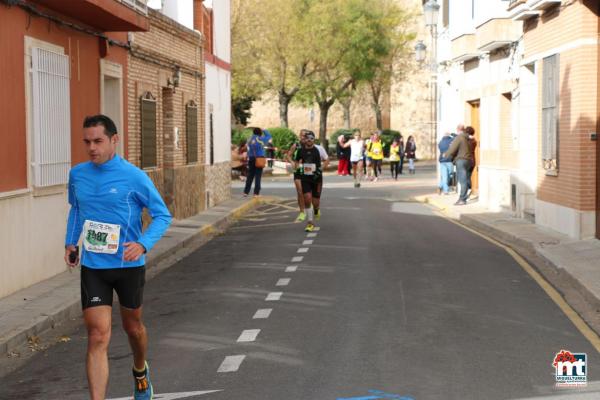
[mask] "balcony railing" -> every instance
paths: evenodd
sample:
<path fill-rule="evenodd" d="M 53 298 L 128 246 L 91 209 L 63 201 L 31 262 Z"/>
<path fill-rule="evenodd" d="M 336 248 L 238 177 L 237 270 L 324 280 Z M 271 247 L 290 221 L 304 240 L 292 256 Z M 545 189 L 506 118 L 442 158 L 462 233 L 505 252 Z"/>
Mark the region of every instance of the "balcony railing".
<path fill-rule="evenodd" d="M 149 0 L 117 0 L 144 15 L 147 15 L 148 11 L 147 2 Z"/>

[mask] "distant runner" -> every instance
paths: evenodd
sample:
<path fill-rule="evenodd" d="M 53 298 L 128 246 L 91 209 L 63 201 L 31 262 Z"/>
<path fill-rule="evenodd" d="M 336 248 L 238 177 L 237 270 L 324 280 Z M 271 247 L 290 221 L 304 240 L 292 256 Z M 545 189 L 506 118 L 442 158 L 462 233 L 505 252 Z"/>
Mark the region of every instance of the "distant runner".
<path fill-rule="evenodd" d="M 300 167 L 296 167 L 298 168 L 294 168 L 293 173 L 294 184 L 296 189 L 297 195 L 297 200 L 299 208 L 299 214 L 296 219 L 296 222 L 303 222 L 306 218 L 304 200 L 304 195 L 302 190 L 301 175 L 301 171 Z M 306 130 L 302 129 L 299 136 L 299 141 L 293 144 L 290 149 L 287 157 L 289 162 L 294 166 L 296 156 L 302 147 L 304 143 Z"/>
<path fill-rule="evenodd" d="M 314 145 L 315 135 L 312 131 L 307 131 L 304 136 L 305 138 L 304 143 L 296 153 L 294 157 L 295 167 L 300 169 L 302 190 L 304 195 L 304 201 L 307 224 L 305 230 L 311 233 L 314 229 L 314 219 L 313 198 L 320 198 L 322 186 L 321 154 L 318 148 Z M 318 208 L 315 212 L 319 213 Z"/>
<path fill-rule="evenodd" d="M 354 133 L 354 137 L 343 146 L 347 147 L 351 147 L 351 154 L 350 159 L 352 166 L 353 175 L 354 181 L 354 187 L 356 188 L 360 187 L 360 181 L 363 175 L 363 161 L 365 150 L 365 143 L 361 136 L 360 130 L 356 130 Z"/>

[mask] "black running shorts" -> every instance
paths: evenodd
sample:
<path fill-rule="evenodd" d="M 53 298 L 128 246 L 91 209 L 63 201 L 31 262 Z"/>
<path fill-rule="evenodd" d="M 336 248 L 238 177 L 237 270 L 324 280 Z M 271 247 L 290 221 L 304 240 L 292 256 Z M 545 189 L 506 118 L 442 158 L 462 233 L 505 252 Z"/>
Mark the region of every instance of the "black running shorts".
<path fill-rule="evenodd" d="M 311 193 L 312 197 L 316 198 L 320 198 L 321 196 L 323 180 L 321 178 L 317 180 L 311 179 L 302 179 L 301 184 L 302 182 L 302 189 L 303 193 Z"/>
<path fill-rule="evenodd" d="M 105 305 L 112 306 L 113 294 L 113 289 L 118 294 L 120 306 L 130 309 L 136 309 L 142 306 L 143 299 L 143 291 L 145 283 L 145 266 L 136 267 L 105 269 L 95 269 L 81 266 L 81 301 L 83 309 L 96 306 Z"/>

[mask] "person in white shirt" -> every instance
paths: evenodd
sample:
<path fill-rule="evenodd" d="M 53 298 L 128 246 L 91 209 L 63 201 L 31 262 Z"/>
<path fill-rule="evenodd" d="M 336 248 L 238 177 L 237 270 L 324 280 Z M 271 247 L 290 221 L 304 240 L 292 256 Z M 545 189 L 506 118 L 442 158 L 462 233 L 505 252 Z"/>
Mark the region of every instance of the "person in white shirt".
<path fill-rule="evenodd" d="M 362 179 L 363 169 L 363 160 L 365 147 L 365 143 L 361 136 L 361 132 L 357 129 L 354 133 L 354 138 L 344 144 L 344 147 L 351 147 L 351 152 L 350 161 L 351 161 L 355 188 L 360 187 L 360 180 Z"/>

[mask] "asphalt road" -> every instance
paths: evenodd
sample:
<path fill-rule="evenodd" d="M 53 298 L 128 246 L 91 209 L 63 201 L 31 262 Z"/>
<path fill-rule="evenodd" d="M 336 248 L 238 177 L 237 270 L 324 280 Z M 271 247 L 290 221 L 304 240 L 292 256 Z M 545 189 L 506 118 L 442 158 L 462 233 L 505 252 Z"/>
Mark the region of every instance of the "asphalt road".
<path fill-rule="evenodd" d="M 309 237 L 294 220 L 296 213 L 290 181 L 275 178 L 265 181 L 263 193 L 288 197 L 288 202 L 264 206 L 242 219 L 232 228 L 151 281 L 146 285 L 145 318 L 150 337 L 150 366 L 158 399 L 254 400 L 429 399 L 600 399 L 598 386 L 599 354 L 531 277 L 504 250 L 440 216 L 425 205 L 409 201 L 412 195 L 430 191 L 431 176 L 418 171 L 418 175 L 369 184 L 355 190 L 348 178 L 326 177 L 319 231 Z M 79 325 L 69 335 L 70 340 L 38 353 L 16 371 L 0 379 L 0 399 L 87 399 L 85 372 L 85 330 Z M 130 395 L 132 388 L 130 352 L 116 314 L 110 351 L 111 372 L 109 397 L 113 399 Z M 552 360 L 561 349 L 587 354 L 588 388 L 557 389 Z"/>

